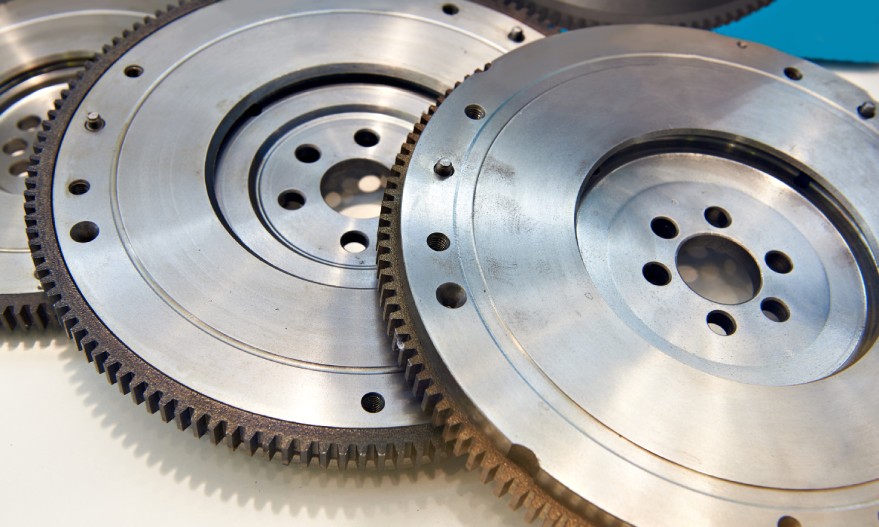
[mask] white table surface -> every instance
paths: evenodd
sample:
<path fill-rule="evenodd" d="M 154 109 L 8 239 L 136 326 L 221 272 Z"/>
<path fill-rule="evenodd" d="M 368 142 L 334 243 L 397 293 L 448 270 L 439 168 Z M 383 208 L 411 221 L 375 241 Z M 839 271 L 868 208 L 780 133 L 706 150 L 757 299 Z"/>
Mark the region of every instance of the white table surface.
<path fill-rule="evenodd" d="M 396 472 L 344 472 L 286 466 L 211 445 L 207 439 L 198 440 L 136 406 L 105 381 L 60 332 L 48 335 L 0 334 L 0 460 L 0 526 L 49 525 L 72 527 L 90 525 L 158 526 L 197 525 L 324 526 L 328 525 L 437 526 L 479 526 L 524 525 L 519 513 L 513 512 L 457 460 L 447 460 L 439 465 Z M 879 98 L 879 67 L 832 67 Z"/>

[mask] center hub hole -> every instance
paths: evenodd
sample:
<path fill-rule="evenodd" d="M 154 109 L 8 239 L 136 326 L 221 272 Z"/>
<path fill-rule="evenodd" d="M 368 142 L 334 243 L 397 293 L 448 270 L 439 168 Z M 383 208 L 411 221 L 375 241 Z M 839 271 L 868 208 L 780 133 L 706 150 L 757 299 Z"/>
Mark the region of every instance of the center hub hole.
<path fill-rule="evenodd" d="M 389 173 L 389 171 L 383 164 L 367 159 L 350 159 L 336 164 L 325 173 L 321 181 L 321 193 L 326 203 L 332 208 L 345 216 L 362 219 L 379 217 L 381 204 Z"/>
<path fill-rule="evenodd" d="M 754 298 L 761 288 L 762 284 L 759 266 L 751 255 L 737 243 L 724 237 L 713 235 L 701 235 L 692 238 L 683 243 L 678 250 L 676 263 L 679 274 L 686 284 L 696 293 L 710 301 L 721 304 L 732 305 L 742 304 Z"/>

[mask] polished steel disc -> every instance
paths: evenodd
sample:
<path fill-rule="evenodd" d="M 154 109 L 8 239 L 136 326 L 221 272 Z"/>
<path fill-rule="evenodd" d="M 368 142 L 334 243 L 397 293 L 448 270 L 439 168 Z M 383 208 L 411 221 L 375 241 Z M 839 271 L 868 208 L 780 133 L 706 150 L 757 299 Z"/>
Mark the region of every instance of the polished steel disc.
<path fill-rule="evenodd" d="M 16 0 L 0 4 L 0 329 L 43 328 L 52 321 L 40 283 L 35 277 L 23 219 L 23 195 L 29 159 L 41 123 L 64 87 L 86 61 L 93 57 L 107 41 L 167 4 L 164 0 Z"/>
<path fill-rule="evenodd" d="M 879 207 L 879 121 L 869 94 L 817 66 L 764 47 L 695 30 L 652 25 L 579 30 L 516 50 L 463 83 L 416 130 L 395 169 L 384 204 L 379 255 L 385 314 L 410 381 L 470 463 L 537 517 L 666 526 L 698 525 L 768 527 L 874 525 L 879 511 L 879 354 L 875 352 Z"/>
<path fill-rule="evenodd" d="M 541 34 L 520 21 L 479 5 L 460 1 L 453 13 L 431 0 L 402 3 L 385 0 L 260 1 L 189 2 L 132 32 L 104 55 L 74 85 L 51 122 L 28 194 L 29 219 L 39 275 L 71 335 L 109 379 L 153 411 L 187 429 L 289 461 L 359 466 L 416 463 L 432 456 L 437 443 L 432 425 L 406 390 L 398 367 L 389 353 L 376 298 L 375 235 L 381 198 L 393 158 L 421 110 L 468 71 Z"/>
<path fill-rule="evenodd" d="M 708 29 L 728 24 L 770 4 L 774 0 L 495 0 L 526 9 L 541 19 L 554 25 L 569 28 L 577 28 L 596 25 L 649 23 L 654 24 L 681 25 Z"/>

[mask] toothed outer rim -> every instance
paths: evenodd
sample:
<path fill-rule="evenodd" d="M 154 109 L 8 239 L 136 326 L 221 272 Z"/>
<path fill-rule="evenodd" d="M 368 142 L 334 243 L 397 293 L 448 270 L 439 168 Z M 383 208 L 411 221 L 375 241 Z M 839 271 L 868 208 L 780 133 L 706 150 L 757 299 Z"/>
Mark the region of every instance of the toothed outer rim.
<path fill-rule="evenodd" d="M 279 458 L 282 462 L 325 467 L 389 468 L 420 464 L 432 460 L 438 452 L 439 440 L 435 428 L 428 423 L 416 426 L 378 429 L 356 429 L 324 427 L 298 424 L 257 415 L 237 409 L 193 391 L 153 368 L 120 341 L 101 322 L 81 295 L 63 259 L 55 230 L 51 205 L 54 168 L 65 131 L 73 115 L 93 85 L 128 50 L 163 26 L 219 0 L 194 0 L 158 13 L 116 39 L 73 80 L 43 124 L 26 183 L 25 204 L 27 229 L 37 274 L 67 333 L 101 373 L 124 394 L 130 395 L 136 404 L 143 404 L 149 413 L 158 413 L 165 422 L 174 421 L 180 430 L 191 429 L 197 437 L 207 435 L 214 444 L 224 443 L 231 449 L 243 448 L 252 454 L 259 451 L 268 459 Z"/>
<path fill-rule="evenodd" d="M 469 0 L 472 2 L 502 13 L 543 34 L 549 36 L 560 33 L 563 27 L 553 23 L 544 16 L 541 16 L 534 10 L 525 5 L 508 0 Z"/>
<path fill-rule="evenodd" d="M 711 29 L 732 23 L 772 3 L 775 0 L 740 0 L 731 5 L 723 6 L 698 12 L 696 17 L 689 17 L 685 14 L 658 16 L 652 16 L 643 18 L 623 15 L 610 15 L 606 17 L 597 14 L 592 17 L 584 17 L 576 14 L 564 12 L 543 6 L 538 2 L 526 0 L 493 0 L 498 4 L 504 5 L 523 10 L 530 16 L 544 23 L 557 28 L 577 29 L 585 27 L 624 23 L 651 23 L 669 25 L 677 25 L 705 29 Z M 600 14 L 600 9 L 595 11 Z"/>
<path fill-rule="evenodd" d="M 60 326 L 53 310 L 48 306 L 46 294 L 34 292 L 36 293 L 9 295 L 0 295 L 0 331 L 33 330 L 41 331 Z"/>
<path fill-rule="evenodd" d="M 523 509 L 526 522 L 540 520 L 544 526 L 565 527 L 620 527 L 630 525 L 587 502 L 577 502 L 577 513 L 542 489 L 528 471 L 514 462 L 494 445 L 490 438 L 476 427 L 447 387 L 454 384 L 436 353 L 419 333 L 420 321 L 408 295 L 409 288 L 403 262 L 400 222 L 401 218 L 400 201 L 412 153 L 426 126 L 442 103 L 461 83 L 459 82 L 424 113 L 403 145 L 389 176 L 380 214 L 377 248 L 377 262 L 380 300 L 382 311 L 398 362 L 413 393 L 421 402 L 422 409 L 431 414 L 434 425 L 441 427 L 444 446 L 454 457 L 467 456 L 466 466 L 469 471 L 477 470 L 484 484 L 493 484 L 493 493 L 500 498 L 507 498 L 509 506 L 514 510 Z M 491 64 L 486 64 L 484 70 L 477 70 L 474 75 L 490 68 Z"/>

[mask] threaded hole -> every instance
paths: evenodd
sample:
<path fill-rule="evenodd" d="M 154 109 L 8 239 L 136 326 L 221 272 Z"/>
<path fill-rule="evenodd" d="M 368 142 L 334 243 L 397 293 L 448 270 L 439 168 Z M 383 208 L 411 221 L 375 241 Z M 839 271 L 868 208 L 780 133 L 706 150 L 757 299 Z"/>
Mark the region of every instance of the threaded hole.
<path fill-rule="evenodd" d="M 71 194 L 76 195 L 82 195 L 86 193 L 90 190 L 90 185 L 88 181 L 82 180 L 75 180 L 69 184 L 68 189 Z"/>
<path fill-rule="evenodd" d="M 380 393 L 371 392 L 364 395 L 361 399 L 361 406 L 366 412 L 373 413 L 377 413 L 383 410 L 385 406 L 385 399 Z"/>
<path fill-rule="evenodd" d="M 470 104 L 465 109 L 465 115 L 469 118 L 473 120 L 480 120 L 484 118 L 486 114 L 485 110 L 480 105 L 474 104 Z"/>
<path fill-rule="evenodd" d="M 439 252 L 447 250 L 450 246 L 451 243 L 449 238 L 445 234 L 439 233 L 433 233 L 428 236 L 427 241 L 427 245 L 433 250 Z"/>

